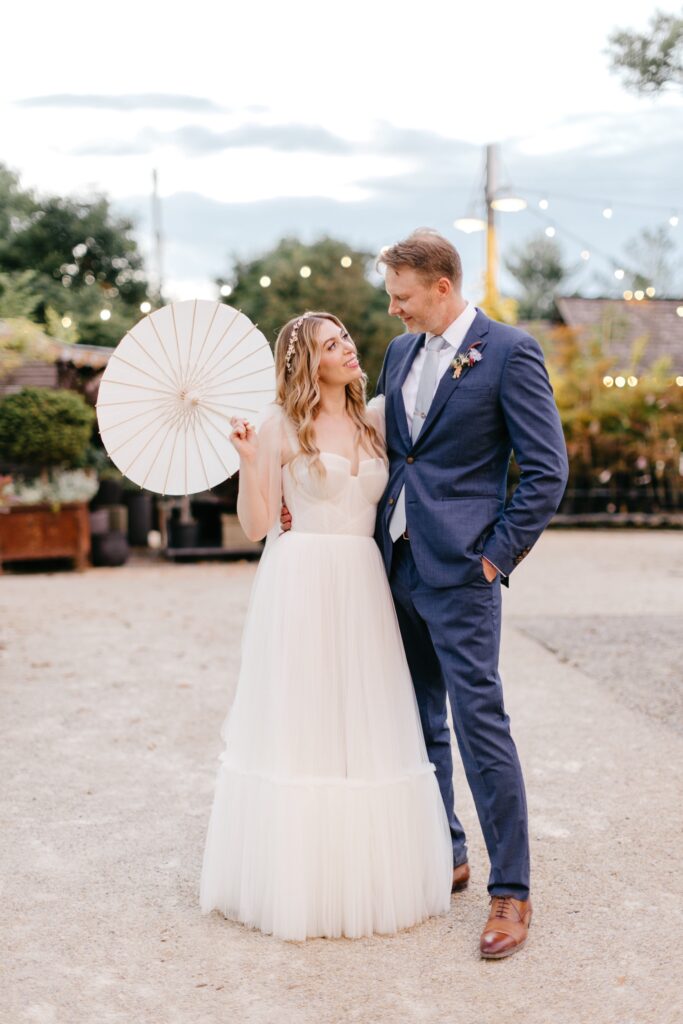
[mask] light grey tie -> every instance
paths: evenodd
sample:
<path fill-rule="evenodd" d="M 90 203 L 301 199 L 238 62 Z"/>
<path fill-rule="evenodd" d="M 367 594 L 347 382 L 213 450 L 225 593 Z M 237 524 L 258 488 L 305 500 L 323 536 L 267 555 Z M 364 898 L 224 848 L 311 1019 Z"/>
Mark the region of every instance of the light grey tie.
<path fill-rule="evenodd" d="M 413 413 L 411 435 L 413 443 L 417 440 L 425 421 L 437 387 L 439 359 L 441 351 L 447 343 L 441 335 L 435 335 L 426 343 L 426 353 L 419 381 L 414 414 Z M 393 514 L 389 524 L 389 531 L 393 542 L 406 531 L 405 490 L 405 485 L 399 494 Z"/>

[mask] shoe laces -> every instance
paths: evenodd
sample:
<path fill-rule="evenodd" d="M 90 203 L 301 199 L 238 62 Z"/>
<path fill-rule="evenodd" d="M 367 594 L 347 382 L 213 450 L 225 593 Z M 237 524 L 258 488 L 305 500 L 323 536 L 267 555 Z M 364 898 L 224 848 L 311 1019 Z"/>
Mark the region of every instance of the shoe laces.
<path fill-rule="evenodd" d="M 492 898 L 494 905 L 494 911 L 492 916 L 503 919 L 510 918 L 514 909 L 511 896 L 500 896 Z"/>

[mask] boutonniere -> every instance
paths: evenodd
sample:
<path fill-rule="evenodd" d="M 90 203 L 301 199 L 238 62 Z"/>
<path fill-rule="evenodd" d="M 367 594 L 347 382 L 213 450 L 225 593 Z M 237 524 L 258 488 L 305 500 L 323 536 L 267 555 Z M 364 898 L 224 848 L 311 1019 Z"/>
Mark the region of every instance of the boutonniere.
<path fill-rule="evenodd" d="M 453 369 L 453 379 L 459 379 L 463 369 L 473 366 L 483 358 L 477 347 L 480 342 L 475 342 L 463 353 L 457 354 L 451 365 Z"/>

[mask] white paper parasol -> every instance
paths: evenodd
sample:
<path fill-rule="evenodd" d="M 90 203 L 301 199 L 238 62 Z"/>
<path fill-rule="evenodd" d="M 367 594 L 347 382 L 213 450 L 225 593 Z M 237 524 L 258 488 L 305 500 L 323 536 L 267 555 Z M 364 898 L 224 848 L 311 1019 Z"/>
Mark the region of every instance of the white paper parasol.
<path fill-rule="evenodd" d="M 240 459 L 229 440 L 231 416 L 253 419 L 275 396 L 274 358 L 265 337 L 245 315 L 226 304 L 205 300 L 191 300 L 170 304 L 143 318 L 121 341 L 112 354 L 102 378 L 96 405 L 101 437 L 110 458 L 127 478 L 149 490 L 168 495 L 190 494 L 209 489 L 237 471 Z"/>

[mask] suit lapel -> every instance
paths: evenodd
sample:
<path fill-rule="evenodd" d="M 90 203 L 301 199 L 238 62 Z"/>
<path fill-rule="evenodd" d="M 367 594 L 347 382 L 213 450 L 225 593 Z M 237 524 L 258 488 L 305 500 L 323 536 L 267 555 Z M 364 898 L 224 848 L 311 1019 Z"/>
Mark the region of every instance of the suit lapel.
<path fill-rule="evenodd" d="M 408 428 L 407 418 L 402 391 L 402 387 L 404 383 L 417 353 L 424 342 L 425 333 L 414 336 L 408 347 L 403 359 L 398 368 L 396 380 L 391 396 L 393 400 L 394 412 L 399 431 L 407 449 L 413 445 Z"/>
<path fill-rule="evenodd" d="M 460 384 L 465 375 L 472 371 L 473 367 L 464 368 L 459 378 L 454 378 L 453 371 L 450 366 L 442 376 L 431 404 L 423 427 L 415 443 L 415 447 L 419 446 L 438 416 L 445 404 Z M 489 328 L 489 318 L 478 309 L 476 316 L 465 336 L 457 352 L 464 353 L 473 343 L 478 342 L 477 347 L 481 353 L 484 349 L 486 342 L 485 336 Z"/>

